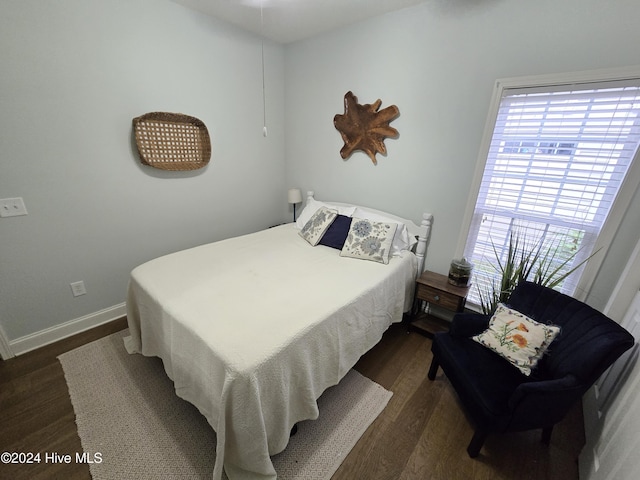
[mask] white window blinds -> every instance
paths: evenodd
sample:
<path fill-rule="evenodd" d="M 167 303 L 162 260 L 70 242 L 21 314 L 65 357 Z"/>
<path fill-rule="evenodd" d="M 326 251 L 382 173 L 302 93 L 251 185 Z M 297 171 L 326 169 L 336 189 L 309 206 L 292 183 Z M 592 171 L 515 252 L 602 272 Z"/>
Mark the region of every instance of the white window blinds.
<path fill-rule="evenodd" d="M 465 256 L 475 264 L 474 281 L 482 289 L 496 276 L 497 256 L 504 260 L 512 233 L 526 239 L 525 249 L 541 243 L 558 251 L 558 267 L 568 270 L 589 256 L 635 154 L 640 140 L 640 80 L 620 82 L 520 89 L 507 89 L 503 91 L 465 250 Z M 573 294 L 577 283 L 578 271 L 560 286 L 563 292 Z M 478 304 L 477 289 L 472 289 L 469 300 Z M 566 265 L 560 264 L 572 255 L 576 256 Z"/>

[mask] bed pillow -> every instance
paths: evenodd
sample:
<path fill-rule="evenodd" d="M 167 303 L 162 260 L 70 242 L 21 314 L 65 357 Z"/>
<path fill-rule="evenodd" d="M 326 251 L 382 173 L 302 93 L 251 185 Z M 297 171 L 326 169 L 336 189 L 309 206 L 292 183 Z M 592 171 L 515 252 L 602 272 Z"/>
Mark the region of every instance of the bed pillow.
<path fill-rule="evenodd" d="M 337 211 L 339 214 L 351 217 L 353 214 L 356 208 L 351 206 L 343 206 L 331 205 L 330 203 L 320 202 L 312 198 L 308 198 L 307 203 L 298 217 L 296 221 L 296 226 L 300 229 L 302 229 L 315 213 L 323 206 L 329 209 Z"/>
<path fill-rule="evenodd" d="M 366 219 L 354 217 L 351 222 L 348 234 L 343 248 L 340 253 L 340 256 L 370 260 L 388 265 L 392 243 L 398 224 L 394 223 L 388 223 L 376 222 Z"/>
<path fill-rule="evenodd" d="M 510 308 L 503 304 L 499 304 L 490 321 L 487 329 L 478 335 L 472 337 L 473 340 L 499 354 L 517 368 L 525 375 L 529 376 L 532 370 L 537 364 L 560 331 L 560 327 L 539 323 L 519 312 Z"/>
<path fill-rule="evenodd" d="M 333 222 L 338 214 L 337 210 L 331 210 L 323 206 L 315 212 L 313 216 L 309 220 L 300 231 L 298 235 L 302 236 L 308 243 L 315 247 Z"/>
<path fill-rule="evenodd" d="M 338 214 L 333 222 L 326 231 L 319 242 L 320 245 L 324 245 L 335 249 L 342 250 L 348 234 L 352 220 L 352 218 L 347 216 Z"/>
<path fill-rule="evenodd" d="M 414 236 L 410 235 L 406 225 L 399 220 L 372 212 L 370 212 L 363 208 L 357 207 L 353 215 L 355 217 L 368 219 L 377 222 L 390 223 L 394 223 L 398 226 L 394 235 L 391 252 L 392 255 L 396 256 L 400 255 L 403 250 L 411 250 L 417 242 L 417 240 Z"/>

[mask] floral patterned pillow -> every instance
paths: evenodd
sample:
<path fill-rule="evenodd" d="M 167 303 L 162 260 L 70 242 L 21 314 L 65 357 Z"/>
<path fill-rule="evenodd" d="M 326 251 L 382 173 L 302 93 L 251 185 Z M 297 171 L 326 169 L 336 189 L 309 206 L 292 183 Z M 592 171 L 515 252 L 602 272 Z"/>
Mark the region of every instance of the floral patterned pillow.
<path fill-rule="evenodd" d="M 509 361 L 523 373 L 528 376 L 544 354 L 551 343 L 560 331 L 560 327 L 548 325 L 537 322 L 517 311 L 509 308 L 503 304 L 499 304 L 489 323 L 488 329 L 478 335 L 472 337 L 472 339 L 497 353 Z"/>
<path fill-rule="evenodd" d="M 326 231 L 333 222 L 338 214 L 337 210 L 332 210 L 323 206 L 316 211 L 300 231 L 299 234 L 302 237 L 313 246 L 316 246 Z"/>
<path fill-rule="evenodd" d="M 346 240 L 340 254 L 341 256 L 369 260 L 385 264 L 388 264 L 392 243 L 396 229 L 398 225 L 394 223 L 375 222 L 367 219 L 353 217 Z"/>

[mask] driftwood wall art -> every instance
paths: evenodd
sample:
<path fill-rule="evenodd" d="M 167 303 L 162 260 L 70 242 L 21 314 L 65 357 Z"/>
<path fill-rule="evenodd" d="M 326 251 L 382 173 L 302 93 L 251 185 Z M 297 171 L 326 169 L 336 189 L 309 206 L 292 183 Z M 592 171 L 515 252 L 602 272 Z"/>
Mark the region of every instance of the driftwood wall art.
<path fill-rule="evenodd" d="M 341 135 L 345 146 L 340 150 L 341 158 L 346 159 L 356 150 L 361 150 L 367 154 L 375 165 L 377 164 L 376 153 L 386 154 L 386 148 L 384 142 L 386 137 L 397 137 L 399 132 L 388 124 L 399 115 L 399 109 L 394 105 L 387 107 L 380 111 L 381 100 L 379 99 L 373 104 L 360 105 L 355 95 L 350 91 L 344 95 L 344 114 L 337 114 L 334 118 L 334 125 Z"/>

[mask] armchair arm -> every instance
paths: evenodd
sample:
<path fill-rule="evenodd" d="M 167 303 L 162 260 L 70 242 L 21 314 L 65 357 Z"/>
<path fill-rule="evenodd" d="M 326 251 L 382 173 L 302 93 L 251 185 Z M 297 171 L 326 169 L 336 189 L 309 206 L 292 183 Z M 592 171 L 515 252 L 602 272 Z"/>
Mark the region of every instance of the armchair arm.
<path fill-rule="evenodd" d="M 530 382 L 521 384 L 516 389 L 509 400 L 508 405 L 512 412 L 511 429 L 516 430 L 522 430 L 553 425 L 563 418 L 576 401 L 579 401 L 586 390 L 585 386 L 574 376 L 569 374 L 562 378 Z"/>
<path fill-rule="evenodd" d="M 488 326 L 489 321 L 491 317 L 490 315 L 486 315 L 474 313 L 458 313 L 453 318 L 451 324 L 449 333 L 454 336 L 459 336 L 470 337 L 478 334 L 484 331 Z"/>

